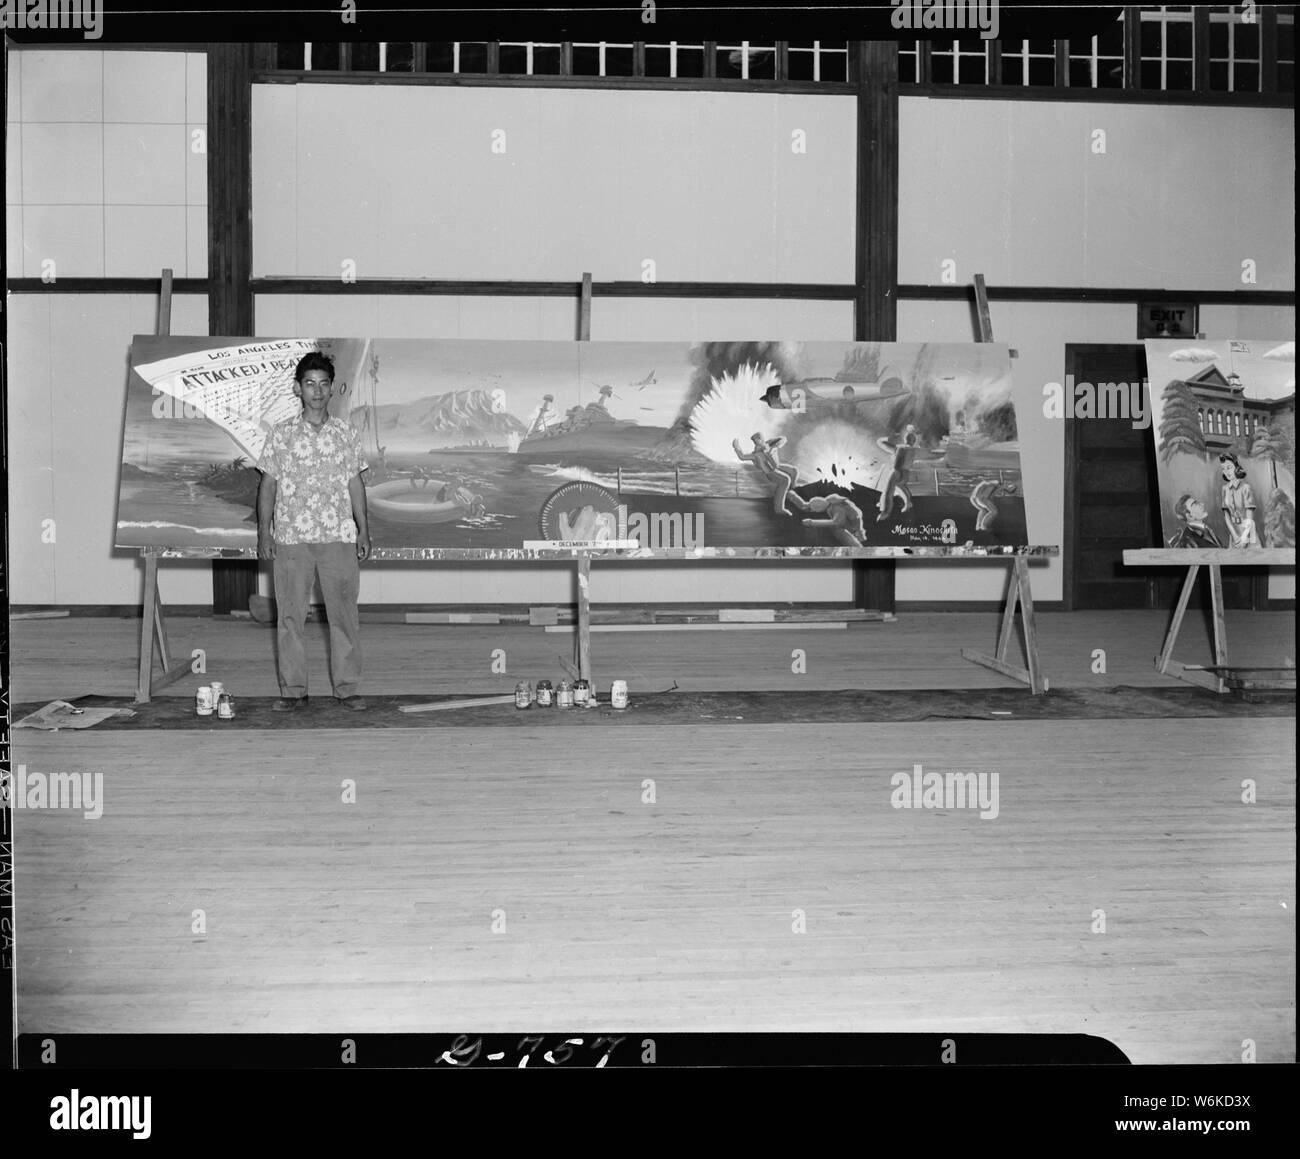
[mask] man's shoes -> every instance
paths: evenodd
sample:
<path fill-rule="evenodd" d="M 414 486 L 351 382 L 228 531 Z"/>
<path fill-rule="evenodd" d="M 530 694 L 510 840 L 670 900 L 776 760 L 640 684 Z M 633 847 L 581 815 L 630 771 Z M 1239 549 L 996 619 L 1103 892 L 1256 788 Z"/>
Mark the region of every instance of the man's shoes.
<path fill-rule="evenodd" d="M 273 702 L 272 706 L 272 710 L 276 712 L 291 712 L 306 707 L 309 698 L 305 695 L 300 697 L 280 698 Z"/>
<path fill-rule="evenodd" d="M 340 698 L 336 697 L 337 702 L 343 707 L 353 711 L 363 711 L 367 709 L 367 702 L 362 696 L 353 696 L 345 698 Z"/>

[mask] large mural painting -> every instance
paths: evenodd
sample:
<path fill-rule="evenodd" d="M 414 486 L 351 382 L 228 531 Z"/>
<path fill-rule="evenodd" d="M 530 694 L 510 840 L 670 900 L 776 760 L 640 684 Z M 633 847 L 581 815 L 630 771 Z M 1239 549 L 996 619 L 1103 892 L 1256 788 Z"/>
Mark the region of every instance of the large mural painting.
<path fill-rule="evenodd" d="M 648 555 L 681 549 L 739 555 L 835 546 L 850 554 L 904 547 L 1012 548 L 1028 544 L 1009 350 L 1002 345 L 761 341 L 686 343 L 533 342 L 311 338 L 271 339 L 140 337 L 133 344 L 125 415 L 116 543 L 122 547 L 255 550 L 257 459 L 273 425 L 300 413 L 291 380 L 299 357 L 319 349 L 336 361 L 333 412 L 358 430 L 369 466 L 364 476 L 375 547 L 423 549 L 437 556 L 503 558 L 564 545 Z"/>

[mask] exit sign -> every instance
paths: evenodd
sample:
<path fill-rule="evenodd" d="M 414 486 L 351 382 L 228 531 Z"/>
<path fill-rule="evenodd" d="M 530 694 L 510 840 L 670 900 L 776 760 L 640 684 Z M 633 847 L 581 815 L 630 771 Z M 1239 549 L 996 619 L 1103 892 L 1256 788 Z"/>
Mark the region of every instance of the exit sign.
<path fill-rule="evenodd" d="M 1144 302 L 1138 304 L 1138 316 L 1137 335 L 1138 339 L 1155 338 L 1190 338 L 1198 334 L 1198 321 L 1199 307 L 1197 303 L 1187 302 Z"/>

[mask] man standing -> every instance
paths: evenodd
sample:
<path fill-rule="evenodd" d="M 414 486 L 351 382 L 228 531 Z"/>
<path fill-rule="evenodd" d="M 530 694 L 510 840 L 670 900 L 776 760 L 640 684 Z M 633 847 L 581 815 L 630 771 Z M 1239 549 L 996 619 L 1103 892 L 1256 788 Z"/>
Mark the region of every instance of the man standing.
<path fill-rule="evenodd" d="M 367 704 L 358 693 L 362 673 L 358 609 L 359 563 L 372 553 L 362 472 L 367 469 L 356 431 L 326 410 L 333 394 L 334 366 L 330 357 L 315 351 L 303 357 L 295 370 L 294 392 L 304 405 L 301 416 L 278 423 L 264 446 L 258 467 L 262 474 L 257 501 L 259 559 L 271 559 L 278 612 L 278 673 L 281 696 L 273 705 L 274 711 L 293 711 L 307 704 L 307 662 L 302 633 L 314 580 L 319 577 L 330 629 L 330 674 L 335 698 L 348 709 L 363 711 Z"/>

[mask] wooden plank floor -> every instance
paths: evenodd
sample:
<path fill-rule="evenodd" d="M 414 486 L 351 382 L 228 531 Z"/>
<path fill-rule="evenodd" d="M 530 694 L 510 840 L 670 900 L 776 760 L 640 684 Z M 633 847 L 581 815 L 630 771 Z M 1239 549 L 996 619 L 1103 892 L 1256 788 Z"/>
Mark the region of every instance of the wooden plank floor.
<path fill-rule="evenodd" d="M 1107 1036 L 1136 1062 L 1231 1062 L 1249 1037 L 1264 1061 L 1294 1061 L 1294 747 L 1288 720 L 926 725 L 767 726 L 620 730 L 618 752 L 565 750 L 565 732 L 468 728 L 434 734 L 361 729 L 348 733 L 187 734 L 183 753 L 162 734 L 23 734 L 17 757 L 31 769 L 104 773 L 104 814 L 95 821 L 64 810 L 16 813 L 19 1022 L 20 1032 L 239 1032 L 637 1029 L 1086 1032 Z M 999 815 L 891 808 L 890 776 L 919 762 L 928 770 L 999 772 Z M 1242 778 L 1257 781 L 1258 804 L 1240 804 Z M 357 804 L 340 803 L 344 778 L 357 782 Z M 193 910 L 206 911 L 206 935 L 191 934 Z M 655 781 L 656 803 L 641 803 L 645 778 Z M 807 933 L 792 933 L 794 910 L 806 913 Z M 506 931 L 492 932 L 493 912 L 505 911 Z M 1106 933 L 1091 932 L 1098 910 L 1105 911 Z"/>
<path fill-rule="evenodd" d="M 468 727 L 430 732 L 364 728 L 352 730 L 200 733 L 15 733 L 13 760 L 34 771 L 102 772 L 105 804 L 98 820 L 62 809 L 15 812 L 19 1028 L 22 1033 L 739 1030 L 1081 1032 L 1106 1036 L 1138 1063 L 1232 1063 L 1249 1037 L 1263 1062 L 1295 1061 L 1295 722 L 1285 719 L 966 722 L 914 724 L 621 726 L 616 748 L 573 750 L 573 730 Z M 944 661 L 955 687 L 1004 681 L 953 658 L 960 646 L 992 647 L 990 617 L 910 617 L 897 624 L 810 637 L 807 684 L 789 670 L 790 633 L 610 637 L 632 679 L 716 688 L 942 686 L 924 660 Z M 509 678 L 487 672 L 491 646 L 507 647 L 511 666 L 542 663 L 557 639 L 529 630 L 387 628 L 368 633 L 373 691 L 490 691 Z M 14 699 L 132 690 L 134 624 L 119 620 L 16 623 Z M 1160 641 L 1162 618 L 1040 616 L 1049 675 L 1138 683 Z M 999 813 L 892 809 L 890 777 L 919 763 L 927 770 L 999 774 Z M 210 666 L 246 695 L 273 695 L 269 632 L 250 625 L 193 621 Z M 1230 619 L 1229 632 L 1285 655 L 1280 616 Z M 1090 647 L 1108 648 L 1109 675 L 1088 674 Z M 1256 781 L 1257 804 L 1240 802 L 1244 779 Z M 356 781 L 357 804 L 341 803 L 344 779 Z M 206 934 L 191 933 L 193 910 L 206 911 Z M 792 932 L 794 910 L 806 914 L 807 932 Z M 655 782 L 655 804 L 641 801 L 646 779 Z M 193 677 L 169 693 L 191 696 Z"/>

